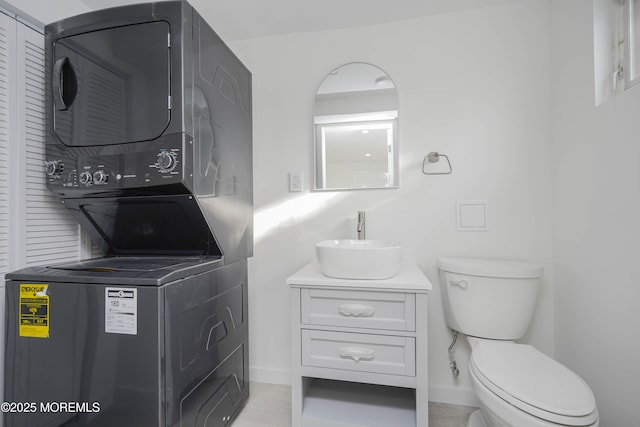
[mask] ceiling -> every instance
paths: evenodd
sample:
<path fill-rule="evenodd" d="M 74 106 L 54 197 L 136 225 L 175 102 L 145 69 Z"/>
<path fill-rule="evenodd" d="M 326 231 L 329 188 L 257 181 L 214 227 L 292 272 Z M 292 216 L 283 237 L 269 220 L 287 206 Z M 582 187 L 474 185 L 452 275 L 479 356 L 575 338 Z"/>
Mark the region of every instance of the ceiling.
<path fill-rule="evenodd" d="M 190 0 L 191 3 L 225 41 L 231 41 L 291 33 L 330 30 L 391 22 L 429 15 L 455 12 L 463 10 L 512 2 L 517 0 L 333 0 Z M 138 0 L 79 0 L 93 9 L 98 9 L 142 2 Z"/>

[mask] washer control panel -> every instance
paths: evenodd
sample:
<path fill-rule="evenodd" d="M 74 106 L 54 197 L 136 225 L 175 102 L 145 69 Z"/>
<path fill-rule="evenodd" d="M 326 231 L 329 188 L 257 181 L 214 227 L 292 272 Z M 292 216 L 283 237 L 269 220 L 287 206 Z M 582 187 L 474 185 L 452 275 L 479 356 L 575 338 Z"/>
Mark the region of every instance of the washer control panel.
<path fill-rule="evenodd" d="M 183 177 L 182 164 L 183 154 L 181 148 L 166 147 L 142 152 L 124 153 L 94 157 L 78 157 L 75 166 L 72 159 L 46 159 L 45 164 L 45 171 L 47 178 L 47 183 L 50 187 L 64 189 L 83 189 L 92 188 L 96 190 L 119 189 L 156 186 L 182 182 Z"/>

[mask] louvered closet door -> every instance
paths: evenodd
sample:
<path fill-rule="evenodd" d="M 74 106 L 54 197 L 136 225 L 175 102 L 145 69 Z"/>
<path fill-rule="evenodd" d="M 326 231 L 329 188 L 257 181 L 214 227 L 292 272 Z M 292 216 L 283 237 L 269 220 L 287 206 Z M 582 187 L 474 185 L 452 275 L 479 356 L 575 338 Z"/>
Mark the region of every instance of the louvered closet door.
<path fill-rule="evenodd" d="M 0 12 L 0 281 L 4 284 L 4 275 L 11 269 L 9 256 L 10 252 L 10 194 L 11 190 L 10 175 L 10 143 L 15 140 L 16 133 L 15 104 L 16 99 L 15 94 L 15 69 L 16 41 L 16 21 Z"/>
<path fill-rule="evenodd" d="M 25 220 L 24 259 L 24 266 L 54 263 L 78 259 L 80 254 L 80 231 L 79 226 L 53 194 L 46 189 L 44 173 L 45 151 L 44 128 L 44 36 L 22 24 L 18 24 L 18 103 L 18 110 L 21 114 L 19 121 L 19 139 L 23 144 L 24 153 L 21 157 L 24 164 L 22 170 L 24 182 L 24 216 Z"/>

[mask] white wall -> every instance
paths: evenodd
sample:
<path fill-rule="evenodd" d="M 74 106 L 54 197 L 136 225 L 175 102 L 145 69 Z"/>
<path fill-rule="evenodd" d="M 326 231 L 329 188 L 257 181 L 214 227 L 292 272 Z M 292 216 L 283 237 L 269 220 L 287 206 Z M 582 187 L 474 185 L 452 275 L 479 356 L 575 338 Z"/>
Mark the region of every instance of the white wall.
<path fill-rule="evenodd" d="M 255 254 L 250 263 L 250 352 L 253 380 L 288 382 L 290 359 L 289 292 L 284 280 L 314 258 L 314 241 L 330 238 L 355 238 L 355 211 L 367 211 L 367 238 L 397 238 L 405 244 L 405 259 L 416 261 L 434 284 L 429 306 L 430 334 L 430 400 L 473 403 L 467 369 L 468 347 L 464 339 L 456 348 L 462 375 L 454 382 L 448 367 L 447 349 L 450 337 L 443 320 L 436 264 L 438 255 L 501 257 L 536 261 L 545 265 L 545 278 L 536 315 L 526 340 L 553 355 L 553 319 L 550 150 L 549 11 L 547 2 L 528 0 L 504 5 L 389 24 L 335 31 L 294 34 L 230 43 L 233 49 L 253 72 L 255 221 Z M 315 90 L 329 71 L 351 61 L 371 62 L 388 72 L 398 88 L 400 104 L 400 189 L 321 193 L 310 192 L 313 154 L 312 106 Z M 488 200 L 490 232 L 456 232 L 455 200 Z M 422 159 L 430 150 L 449 154 L 455 172 L 442 176 L 424 176 L 421 172 Z M 287 172 L 303 171 L 306 182 L 304 193 L 287 193 Z"/>
<path fill-rule="evenodd" d="M 79 0 L 27 0 L 3 0 L 32 17 L 46 25 L 46 24 L 78 14 L 90 11 L 91 9 Z"/>
<path fill-rule="evenodd" d="M 640 426 L 640 363 L 640 344 L 638 329 L 640 322 L 640 280 L 635 276 L 640 258 L 640 157 L 640 87 L 635 88 L 594 108 L 593 85 L 593 23 L 602 19 L 593 16 L 593 3 L 580 0 L 553 0 L 551 6 L 552 68 L 555 74 L 552 83 L 554 178 L 554 256 L 556 319 L 556 354 L 558 359 L 573 369 L 589 383 L 595 393 L 601 415 L 601 426 Z"/>

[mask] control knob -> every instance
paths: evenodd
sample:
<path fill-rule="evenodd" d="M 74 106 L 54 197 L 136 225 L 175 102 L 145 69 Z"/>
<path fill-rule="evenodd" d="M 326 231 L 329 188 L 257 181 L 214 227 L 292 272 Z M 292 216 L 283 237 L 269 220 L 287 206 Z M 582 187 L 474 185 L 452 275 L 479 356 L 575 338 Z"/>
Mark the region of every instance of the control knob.
<path fill-rule="evenodd" d="M 93 173 L 93 182 L 97 184 L 103 184 L 107 183 L 109 175 L 102 170 L 99 170 Z"/>
<path fill-rule="evenodd" d="M 175 165 L 175 159 L 173 155 L 165 151 L 163 151 L 158 154 L 158 159 L 157 163 L 160 170 L 164 172 L 170 171 Z"/>
<path fill-rule="evenodd" d="M 45 166 L 46 174 L 49 176 L 53 176 L 62 172 L 63 170 L 63 164 L 59 161 L 56 160 L 52 161 L 45 161 Z"/>
<path fill-rule="evenodd" d="M 93 177 L 92 173 L 88 171 L 83 171 L 85 172 L 80 173 L 79 178 L 80 183 L 85 185 L 89 185 L 92 183 Z"/>

